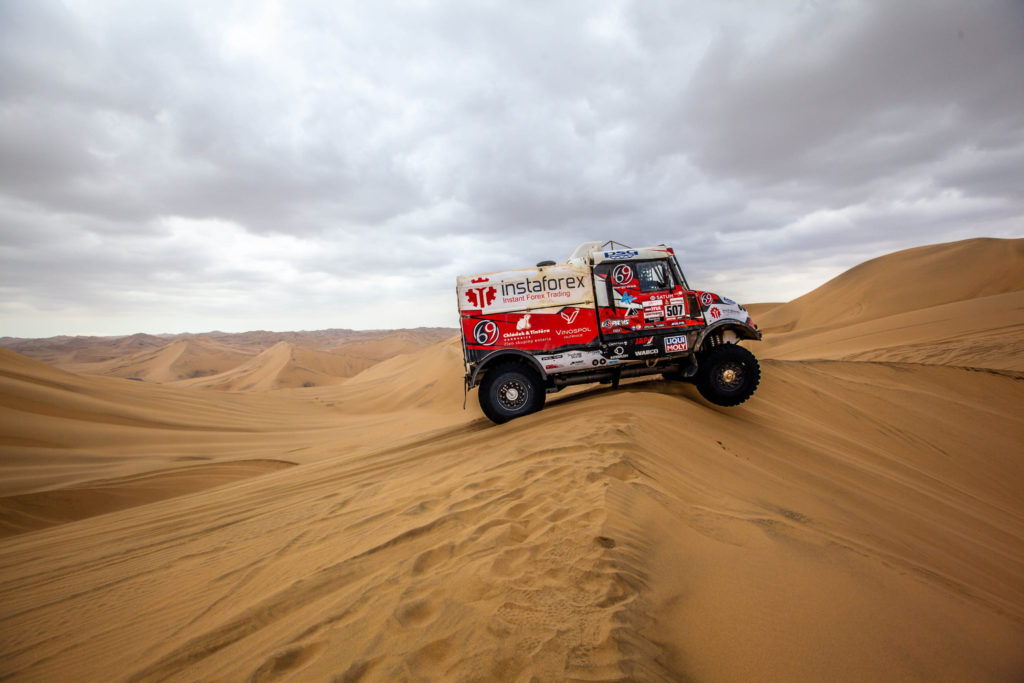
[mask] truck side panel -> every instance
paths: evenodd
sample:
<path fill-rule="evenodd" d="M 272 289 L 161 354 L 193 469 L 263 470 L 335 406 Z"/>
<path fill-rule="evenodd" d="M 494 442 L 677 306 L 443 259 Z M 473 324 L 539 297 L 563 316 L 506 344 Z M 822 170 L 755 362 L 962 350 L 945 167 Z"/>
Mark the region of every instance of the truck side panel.
<path fill-rule="evenodd" d="M 589 347 L 598 344 L 597 317 L 594 308 L 593 289 L 589 269 L 563 264 L 545 267 L 458 277 L 458 295 L 462 330 L 468 362 L 474 363 L 502 348 L 515 349 L 535 354 L 548 354 Z"/>
<path fill-rule="evenodd" d="M 465 340 L 468 361 L 475 362 L 498 349 L 511 348 L 537 353 L 561 351 L 566 349 L 585 348 L 598 342 L 596 314 L 592 307 L 567 306 L 563 307 L 531 310 L 527 312 L 484 314 L 462 314 L 461 319 L 462 332 Z"/>

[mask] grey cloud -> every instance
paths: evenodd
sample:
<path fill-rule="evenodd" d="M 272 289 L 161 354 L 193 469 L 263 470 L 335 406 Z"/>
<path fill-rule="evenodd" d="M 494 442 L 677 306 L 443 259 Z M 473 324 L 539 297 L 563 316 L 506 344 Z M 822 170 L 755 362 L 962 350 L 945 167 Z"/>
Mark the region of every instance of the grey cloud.
<path fill-rule="evenodd" d="M 545 258 L 563 259 L 579 241 L 612 238 L 633 244 L 671 242 L 678 247 L 686 268 L 703 279 L 729 272 L 755 297 L 762 273 L 798 267 L 817 273 L 860 256 L 962 236 L 964 222 L 1005 235 L 1024 233 L 1020 192 L 1024 150 L 1021 5 L 1010 2 L 809 3 L 575 2 L 546 6 L 444 2 L 334 5 L 300 2 L 274 4 L 33 2 L 0 2 L 0 284 L 9 302 L 137 310 L 146 295 L 234 318 L 230 300 L 284 321 L 366 287 L 384 272 L 380 298 L 427 292 L 446 297 L 455 273 L 526 266 Z"/>
<path fill-rule="evenodd" d="M 793 178 L 810 187 L 845 184 L 866 185 L 897 167 L 934 162 L 959 147 L 977 145 L 992 135 L 1019 140 L 1024 118 L 1024 77 L 1017 65 L 1024 63 L 1024 12 L 1019 2 L 994 0 L 980 3 L 934 2 L 865 3 L 853 17 L 845 7 L 814 12 L 780 40 L 757 54 L 743 54 L 726 37 L 709 53 L 683 103 L 683 112 L 691 126 L 688 138 L 700 163 L 716 174 L 745 178 L 775 186 Z"/>

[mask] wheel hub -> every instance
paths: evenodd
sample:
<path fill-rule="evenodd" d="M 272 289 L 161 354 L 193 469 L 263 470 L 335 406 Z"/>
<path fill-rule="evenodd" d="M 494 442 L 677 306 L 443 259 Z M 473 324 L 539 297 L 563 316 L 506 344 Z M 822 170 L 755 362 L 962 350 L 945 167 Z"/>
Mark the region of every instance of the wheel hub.
<path fill-rule="evenodd" d="M 739 388 L 743 384 L 744 378 L 743 368 L 739 363 L 730 362 L 721 365 L 713 375 L 715 384 L 721 389 L 727 391 L 733 391 Z"/>
<path fill-rule="evenodd" d="M 503 407 L 509 410 L 516 410 L 521 408 L 527 403 L 529 391 L 528 388 L 522 381 L 511 379 L 502 383 L 498 389 L 498 400 Z"/>

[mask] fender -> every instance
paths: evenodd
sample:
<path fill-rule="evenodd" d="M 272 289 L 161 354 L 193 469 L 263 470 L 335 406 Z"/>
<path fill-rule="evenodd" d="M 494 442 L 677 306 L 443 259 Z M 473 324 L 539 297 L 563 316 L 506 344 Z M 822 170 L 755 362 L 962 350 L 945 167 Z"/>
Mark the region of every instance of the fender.
<path fill-rule="evenodd" d="M 695 350 L 700 349 L 708 336 L 728 329 L 734 331 L 740 339 L 748 339 L 761 340 L 762 336 L 760 332 L 752 327 L 735 319 L 724 319 L 706 327 L 701 333 L 694 346 Z"/>
<path fill-rule="evenodd" d="M 527 359 L 529 364 L 533 366 L 538 372 L 542 380 L 546 382 L 548 378 L 548 374 L 535 356 L 516 349 L 500 349 L 488 355 L 478 362 L 471 375 L 469 376 L 467 386 L 470 388 L 477 386 L 479 373 L 494 362 L 513 356 L 519 358 Z"/>

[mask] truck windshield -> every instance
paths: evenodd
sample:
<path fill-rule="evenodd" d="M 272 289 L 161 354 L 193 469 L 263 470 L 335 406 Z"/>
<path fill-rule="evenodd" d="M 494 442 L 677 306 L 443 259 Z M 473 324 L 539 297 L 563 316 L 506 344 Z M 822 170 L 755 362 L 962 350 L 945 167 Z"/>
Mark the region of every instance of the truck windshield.
<path fill-rule="evenodd" d="M 663 261 L 650 261 L 637 263 L 638 278 L 639 280 L 641 291 L 646 292 L 672 289 L 674 286 L 673 276 L 667 262 Z"/>

